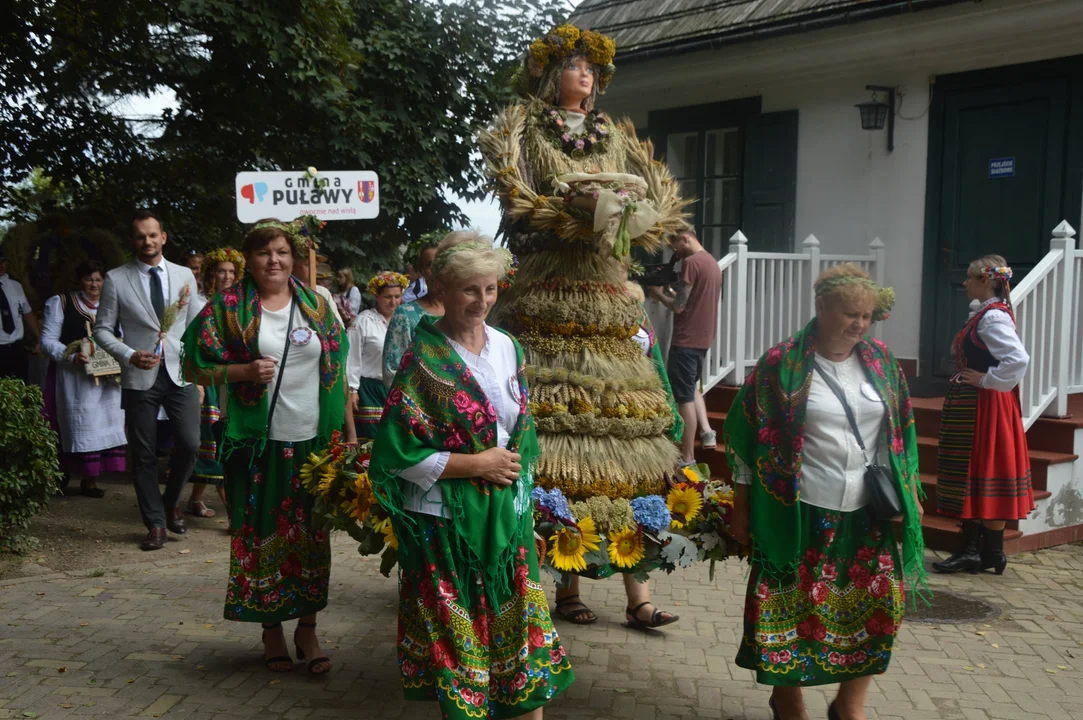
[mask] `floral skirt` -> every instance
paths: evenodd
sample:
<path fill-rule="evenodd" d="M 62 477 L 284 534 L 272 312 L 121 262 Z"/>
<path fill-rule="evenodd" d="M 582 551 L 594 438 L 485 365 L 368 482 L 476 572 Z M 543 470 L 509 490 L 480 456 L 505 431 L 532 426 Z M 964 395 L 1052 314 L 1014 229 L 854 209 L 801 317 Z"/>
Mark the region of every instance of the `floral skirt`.
<path fill-rule="evenodd" d="M 354 413 L 354 418 L 358 439 L 375 439 L 376 431 L 382 416 L 384 406 L 389 391 L 380 379 L 361 378 L 358 387 L 359 403 L 358 411 Z"/>
<path fill-rule="evenodd" d="M 779 686 L 805 686 L 830 684 L 886 672 L 904 608 L 902 589 L 895 570 L 899 564 L 890 527 L 872 528 L 865 509 L 849 512 L 832 511 L 800 503 L 800 514 L 803 531 L 802 558 L 795 572 L 779 580 L 769 577 L 754 561 L 746 596 L 744 634 L 735 664 L 755 671 L 758 683 Z"/>
<path fill-rule="evenodd" d="M 225 619 L 248 622 L 276 622 L 309 615 L 326 607 L 330 568 L 330 543 L 326 533 L 314 527 L 313 498 L 300 484 L 300 469 L 314 445 L 314 441 L 288 442 L 268 440 L 263 454 L 250 465 L 239 453 L 228 461 L 225 470 L 225 483 L 230 512 L 231 556 L 224 615 Z"/>
<path fill-rule="evenodd" d="M 573 672 L 552 622 L 539 577 L 537 557 L 532 540 L 523 537 L 514 566 L 508 567 L 509 591 L 486 592 L 482 579 L 464 568 L 461 574 L 449 539 L 448 520 L 434 516 L 410 513 L 416 524 L 413 533 L 400 537 L 400 600 L 398 642 L 401 676 L 406 700 L 438 700 L 442 718 L 508 718 L 522 715 L 545 705 L 574 682 Z M 487 595 L 495 595 L 495 604 L 491 606 Z"/>

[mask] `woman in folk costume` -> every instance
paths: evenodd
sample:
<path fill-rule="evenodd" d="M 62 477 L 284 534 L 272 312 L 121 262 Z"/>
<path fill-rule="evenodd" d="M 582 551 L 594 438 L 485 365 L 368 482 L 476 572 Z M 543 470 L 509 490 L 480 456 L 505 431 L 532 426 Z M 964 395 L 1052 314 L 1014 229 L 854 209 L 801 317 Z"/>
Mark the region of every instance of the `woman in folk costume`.
<path fill-rule="evenodd" d="M 946 560 L 932 564 L 936 571 L 946 573 L 992 569 L 1000 576 L 1008 563 L 1002 547 L 1006 520 L 1022 520 L 1035 508 L 1027 443 L 1023 425 L 1017 387 L 1027 369 L 1030 359 L 1017 333 L 1010 298 L 1011 270 L 1002 256 L 992 254 L 971 262 L 965 284 L 968 299 L 982 304 L 954 340 L 957 370 L 943 406 L 938 453 L 937 509 L 942 514 L 963 519 L 963 548 Z"/>
<path fill-rule="evenodd" d="M 96 315 L 104 278 L 104 266 L 99 261 L 83 261 L 76 268 L 81 290 L 50 297 L 45 304 L 41 344 L 50 361 L 45 393 L 46 411 L 60 439 L 60 470 L 79 482 L 79 494 L 100 499 L 105 492 L 96 486 L 96 478 L 106 472 L 123 472 L 126 468 L 126 439 L 120 387 L 114 378 L 107 377 L 96 380 L 85 372 L 91 358 L 81 349 L 68 352 L 72 344 L 89 337 Z"/>
<path fill-rule="evenodd" d="M 496 321 L 516 335 L 524 348 L 540 444 L 537 483 L 548 490 L 557 488 L 573 502 L 600 496 L 620 500 L 662 492 L 678 458 L 671 434 L 677 417 L 664 376 L 635 340 L 644 310 L 625 290 L 621 276 L 623 260 L 633 242 L 654 253 L 666 238 L 685 226 L 677 185 L 664 165 L 654 161 L 652 144 L 638 142 L 631 123 L 615 123 L 593 106 L 612 78 L 615 47 L 610 37 L 564 24 L 531 45 L 519 81 L 524 100 L 507 108 L 481 136 L 481 149 L 504 212 L 503 229 L 520 263 L 514 286 L 501 296 Z M 676 618 L 651 606 L 647 585 L 629 579 L 627 620 L 636 627 L 657 627 Z M 594 623 L 595 615 L 579 599 L 575 576 L 570 585 L 557 591 L 559 615 L 573 623 Z M 606 565 L 595 577 L 611 574 L 615 569 Z M 653 567 L 634 567 L 630 574 Z"/>
<path fill-rule="evenodd" d="M 913 592 L 921 592 L 925 582 L 916 431 L 906 381 L 897 361 L 883 343 L 866 336 L 872 321 L 884 318 L 893 303 L 893 292 L 879 288 L 858 265 L 844 264 L 825 271 L 815 282 L 815 317 L 806 327 L 762 356 L 734 401 L 725 423 L 726 444 L 737 485 L 731 532 L 737 541 L 751 546 L 752 569 L 747 587 L 743 638 L 736 659 L 737 665 L 755 671 L 758 683 L 774 686 L 770 703 L 775 720 L 807 720 L 801 687 L 842 683 L 829 709 L 830 720 L 865 718 L 864 701 L 873 675 L 886 672 L 903 611 L 905 581 Z M 873 515 L 874 495 L 866 474 L 866 464 L 882 467 L 903 511 L 902 551 L 897 549 L 891 521 Z"/>
<path fill-rule="evenodd" d="M 196 464 L 191 477 L 192 488 L 187 507 L 188 513 L 203 518 L 213 518 L 217 513 L 202 500 L 207 484 L 215 487 L 224 508 L 227 504 L 222 466 L 218 461 L 218 445 L 213 426 L 221 420 L 220 388 L 215 386 L 200 387 L 201 403 L 200 444 Z M 245 262 L 243 254 L 232 248 L 219 248 L 203 256 L 201 285 L 206 299 L 234 285 L 238 279 L 244 276 Z"/>
<path fill-rule="evenodd" d="M 434 262 L 432 292 L 440 299 L 444 313 L 440 319 L 422 318 L 396 375 L 374 445 L 368 474 L 375 492 L 392 517 L 400 564 L 399 659 L 406 700 L 438 700 L 443 718 L 542 718 L 542 707 L 572 683 L 574 674 L 553 626 L 539 576 L 531 497 L 538 445 L 529 408 L 522 350 L 515 340 L 485 322 L 511 258 L 484 242 L 464 242 L 442 248 Z"/>
<path fill-rule="evenodd" d="M 244 239 L 243 251 L 249 272 L 240 283 L 214 295 L 184 335 L 186 378 L 205 387 L 226 386 L 226 414 L 220 454 L 230 511 L 231 554 L 224 617 L 230 620 L 262 623 L 266 666 L 273 672 L 291 671 L 293 667 L 281 623 L 296 617 L 299 621 L 293 637 L 299 660 L 309 659 L 308 671 L 317 675 L 330 671 L 332 662 L 321 652 L 315 629 L 317 612 L 326 608 L 331 554 L 328 536 L 315 524 L 314 499 L 301 484 L 301 469 L 311 452 L 326 446 L 335 432 L 343 430 L 347 397 L 345 378 L 346 335 L 329 302 L 291 276 L 296 246 L 304 247 L 304 239 L 296 235 L 296 226 L 268 220 L 257 223 Z M 344 424 L 347 441 L 355 441 L 352 422 Z"/>
<path fill-rule="evenodd" d="M 382 380 L 382 364 L 384 345 L 389 323 L 401 301 L 402 295 L 409 281 L 406 276 L 396 272 L 385 271 L 374 276 L 367 285 L 367 292 L 375 298 L 376 306 L 358 313 L 348 332 L 350 350 L 347 360 L 347 378 L 351 394 L 352 411 L 359 438 L 374 439 L 387 395 L 387 389 Z"/>

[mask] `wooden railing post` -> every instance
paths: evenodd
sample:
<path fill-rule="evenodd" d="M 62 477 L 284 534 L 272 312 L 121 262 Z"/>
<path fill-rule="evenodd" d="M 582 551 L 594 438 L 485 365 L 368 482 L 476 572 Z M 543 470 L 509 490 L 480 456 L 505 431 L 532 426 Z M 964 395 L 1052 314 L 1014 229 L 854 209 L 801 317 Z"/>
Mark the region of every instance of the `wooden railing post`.
<path fill-rule="evenodd" d="M 1053 231 L 1050 245 L 1051 251 L 1062 251 L 1059 293 L 1055 330 L 1052 336 L 1054 356 L 1054 381 L 1056 385 L 1056 399 L 1050 406 L 1051 414 L 1057 417 L 1065 417 L 1067 413 L 1068 392 L 1070 381 L 1071 350 L 1071 329 L 1076 321 L 1074 302 L 1074 288 L 1079 279 L 1075 277 L 1075 229 L 1066 221 L 1062 221 Z"/>
<path fill-rule="evenodd" d="M 804 251 L 810 256 L 808 293 L 809 305 L 808 310 L 802 319 L 802 325 L 810 321 L 815 314 L 815 282 L 820 273 L 820 241 L 811 233 L 803 242 Z"/>
<path fill-rule="evenodd" d="M 748 310 L 747 291 L 747 239 L 739 229 L 730 239 L 730 252 L 737 256 L 733 264 L 732 277 L 733 286 L 729 291 L 734 310 L 732 327 L 727 327 L 726 332 L 730 333 L 734 358 L 734 370 L 727 380 L 729 384 L 739 386 L 744 383 L 746 372 L 746 341 Z"/>
<path fill-rule="evenodd" d="M 886 277 L 885 244 L 877 237 L 870 243 L 869 247 L 873 265 L 873 277 L 876 283 L 881 287 L 885 286 Z M 883 323 L 879 322 L 874 325 L 872 334 L 876 339 L 883 340 Z"/>

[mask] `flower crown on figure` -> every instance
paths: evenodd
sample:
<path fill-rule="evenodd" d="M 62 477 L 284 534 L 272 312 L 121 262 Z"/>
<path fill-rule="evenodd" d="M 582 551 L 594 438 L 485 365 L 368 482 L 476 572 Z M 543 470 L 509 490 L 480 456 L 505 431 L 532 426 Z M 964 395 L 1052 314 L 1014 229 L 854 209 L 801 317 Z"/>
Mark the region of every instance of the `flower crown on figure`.
<path fill-rule="evenodd" d="M 498 280 L 505 278 L 513 267 L 514 257 L 510 251 L 502 247 L 493 247 L 490 243 L 474 241 L 465 241 L 445 248 L 439 251 L 433 263 L 432 270 L 434 277 L 439 276 L 455 255 L 463 251 L 472 250 L 487 250 L 495 254 L 501 260 L 502 270 Z"/>
<path fill-rule="evenodd" d="M 234 264 L 235 277 L 238 282 L 244 274 L 246 265 L 243 253 L 233 248 L 223 247 L 214 250 L 204 256 L 203 271 L 204 276 L 203 280 L 205 289 L 213 284 L 215 269 L 219 263 L 228 262 Z"/>
<path fill-rule="evenodd" d="M 384 288 L 398 286 L 404 289 L 409 285 L 409 281 L 406 275 L 392 271 L 385 271 L 379 273 L 369 280 L 366 290 L 369 294 L 375 296 Z"/>
<path fill-rule="evenodd" d="M 533 41 L 529 47 L 526 59 L 526 69 L 530 76 L 536 79 L 541 78 L 548 67 L 555 63 L 562 64 L 572 57 L 582 56 L 600 69 L 596 82 L 599 94 L 603 93 L 615 74 L 614 60 L 616 49 L 614 41 L 606 35 L 589 30 L 582 30 L 570 24 L 565 24 L 555 28 L 546 35 Z"/>
<path fill-rule="evenodd" d="M 869 278 L 858 275 L 832 277 L 824 280 L 817 280 L 814 287 L 816 297 L 829 295 L 841 286 L 857 284 L 866 287 L 875 294 L 875 303 L 872 315 L 872 322 L 887 320 L 890 316 L 896 300 L 895 291 L 890 287 L 882 287 Z"/>
<path fill-rule="evenodd" d="M 311 249 L 315 250 L 319 248 L 315 235 L 328 224 L 313 216 L 302 216 L 289 223 L 284 223 L 277 220 L 271 220 L 257 223 L 252 230 L 271 228 L 283 231 L 293 248 L 295 254 L 304 255 Z"/>
<path fill-rule="evenodd" d="M 992 279 L 1000 279 L 1006 282 L 1010 282 L 1013 276 L 1013 272 L 1011 268 L 1006 266 L 992 267 L 994 266 L 987 266 L 982 268 L 981 272 L 982 276 Z"/>
<path fill-rule="evenodd" d="M 444 228 L 424 233 L 414 240 L 408 243 L 404 255 L 404 260 L 416 265 L 421 253 L 427 249 L 435 248 L 440 242 L 450 231 L 450 229 Z"/>

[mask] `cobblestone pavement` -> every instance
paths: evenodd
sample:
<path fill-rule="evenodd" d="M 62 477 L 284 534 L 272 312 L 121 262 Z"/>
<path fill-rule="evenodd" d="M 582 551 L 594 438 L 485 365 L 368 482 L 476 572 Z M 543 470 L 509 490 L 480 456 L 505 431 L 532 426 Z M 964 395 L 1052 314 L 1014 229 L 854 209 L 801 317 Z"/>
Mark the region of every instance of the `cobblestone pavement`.
<path fill-rule="evenodd" d="M 0 590 L 0 718 L 63 718 L 89 715 L 159 717 L 195 720 L 237 718 L 433 718 L 435 706 L 402 701 L 394 662 L 396 583 L 377 574 L 377 561 L 358 557 L 347 539 L 336 541 L 330 609 L 320 615 L 320 635 L 336 666 L 328 677 L 310 677 L 300 664 L 292 674 L 272 675 L 262 668 L 258 628 L 221 620 L 226 551 L 195 557 L 168 550 L 156 554 L 156 562 L 1 581 Z M 971 594 L 997 603 L 1003 614 L 987 623 L 930 625 L 910 622 L 903 625 L 890 671 L 876 680 L 869 699 L 869 717 L 885 720 L 1083 719 L 1083 547 L 1065 547 L 1014 558 L 1004 576 L 933 577 L 934 586 Z M 724 718 L 759 720 L 769 718 L 766 691 L 732 663 L 739 632 L 745 568 L 731 562 L 710 582 L 705 568 L 657 579 L 655 599 L 682 616 L 680 623 L 650 637 L 622 628 L 623 593 L 618 580 L 584 583 L 585 596 L 601 618 L 593 627 L 560 626 L 578 675 L 578 682 L 546 711 L 549 718 Z M 811 717 L 826 718 L 827 691 L 808 690 Z"/>

